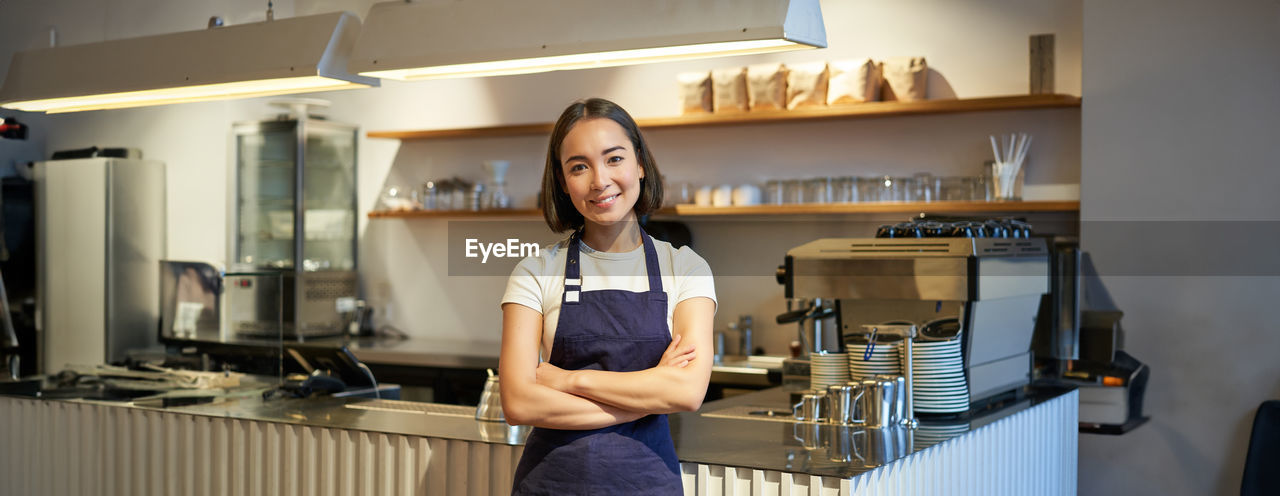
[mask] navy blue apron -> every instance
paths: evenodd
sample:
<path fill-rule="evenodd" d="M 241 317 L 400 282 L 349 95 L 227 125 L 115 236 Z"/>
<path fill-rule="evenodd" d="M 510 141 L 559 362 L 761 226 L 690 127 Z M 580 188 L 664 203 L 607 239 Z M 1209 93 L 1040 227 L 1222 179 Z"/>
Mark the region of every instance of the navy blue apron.
<path fill-rule="evenodd" d="M 534 428 L 528 437 L 514 477 L 513 494 L 527 495 L 628 494 L 683 495 L 679 465 L 670 435 L 667 415 L 647 415 L 634 421 L 594 430 L 566 430 Z M 667 319 L 667 296 L 663 289 L 656 252 L 651 237 L 641 232 L 650 291 L 640 293 L 623 290 L 603 290 L 582 292 L 579 258 L 580 232 L 570 237 L 565 272 L 565 290 L 549 363 L 566 370 L 590 369 L 622 372 L 644 370 L 657 365 L 671 340 Z"/>

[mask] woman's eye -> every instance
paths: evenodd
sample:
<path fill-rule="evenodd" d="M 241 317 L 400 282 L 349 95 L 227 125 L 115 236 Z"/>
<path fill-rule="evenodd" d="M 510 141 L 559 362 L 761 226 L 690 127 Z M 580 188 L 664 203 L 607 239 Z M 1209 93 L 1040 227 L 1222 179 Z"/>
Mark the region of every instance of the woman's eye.
<path fill-rule="evenodd" d="M 624 157 L 618 156 L 612 156 L 607 159 L 609 163 L 613 163 L 622 161 Z"/>
<path fill-rule="evenodd" d="M 583 164 L 579 163 L 580 164 L 574 164 L 570 166 L 570 172 L 576 172 L 587 169 L 585 168 L 587 167 Z"/>

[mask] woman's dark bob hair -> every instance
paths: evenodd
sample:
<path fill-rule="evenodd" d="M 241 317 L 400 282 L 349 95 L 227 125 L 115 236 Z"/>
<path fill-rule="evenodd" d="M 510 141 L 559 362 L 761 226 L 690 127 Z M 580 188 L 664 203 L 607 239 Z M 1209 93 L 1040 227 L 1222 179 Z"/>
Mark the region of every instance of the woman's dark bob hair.
<path fill-rule="evenodd" d="M 584 224 L 584 218 L 572 203 L 564 187 L 565 182 L 560 155 L 560 148 L 567 135 L 577 123 L 585 120 L 604 118 L 614 121 L 624 130 L 631 142 L 637 159 L 645 172 L 640 184 L 640 197 L 632 208 L 637 216 L 643 216 L 659 209 L 663 202 L 663 191 L 661 177 L 656 162 L 634 120 L 623 108 L 608 100 L 597 98 L 576 101 L 566 108 L 557 121 L 550 137 L 542 183 L 541 201 L 544 217 L 549 227 L 555 232 L 580 229 Z"/>

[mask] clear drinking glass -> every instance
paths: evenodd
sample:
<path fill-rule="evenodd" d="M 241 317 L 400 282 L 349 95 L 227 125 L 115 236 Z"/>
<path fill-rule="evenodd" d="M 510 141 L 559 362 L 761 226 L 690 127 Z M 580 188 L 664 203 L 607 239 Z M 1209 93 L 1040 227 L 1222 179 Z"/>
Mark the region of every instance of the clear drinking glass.
<path fill-rule="evenodd" d="M 984 185 L 991 190 L 990 199 L 994 201 L 1021 201 L 1022 189 L 1024 178 L 1025 162 L 1016 167 L 1012 164 L 999 164 L 989 160 L 983 171 Z"/>
<path fill-rule="evenodd" d="M 900 179 L 886 175 L 881 176 L 877 185 L 879 201 L 884 201 L 888 202 L 895 201 L 902 201 L 902 196 Z"/>
<path fill-rule="evenodd" d="M 834 178 L 832 187 L 833 193 L 833 202 L 842 203 L 854 202 L 858 200 L 858 191 L 856 178 L 848 176 Z"/>
<path fill-rule="evenodd" d="M 878 177 L 863 177 L 857 178 L 858 188 L 858 199 L 862 202 L 871 202 L 880 201 L 880 185 L 883 178 Z"/>
<path fill-rule="evenodd" d="M 910 177 L 899 177 L 894 178 L 896 189 L 895 198 L 896 196 L 897 201 L 903 201 L 908 202 L 917 200 L 916 195 L 916 191 L 915 180 Z"/>
<path fill-rule="evenodd" d="M 966 176 L 964 178 L 969 190 L 969 196 L 968 200 L 972 201 L 984 199 L 985 195 L 985 191 L 986 187 L 985 182 L 981 176 Z M 996 201 L 1004 201 L 998 199 Z"/>
<path fill-rule="evenodd" d="M 818 177 L 809 179 L 805 181 L 806 199 L 806 203 L 827 203 L 831 202 L 832 196 L 832 182 L 830 177 Z"/>
<path fill-rule="evenodd" d="M 785 194 L 784 183 L 783 181 L 774 179 L 766 181 L 765 186 L 765 203 L 773 205 L 779 205 L 785 203 Z"/>
<path fill-rule="evenodd" d="M 974 187 L 969 178 L 957 176 L 947 176 L 938 179 L 939 187 L 939 193 L 938 198 L 942 201 L 968 201 L 972 200 Z"/>
<path fill-rule="evenodd" d="M 800 179 L 791 179 L 784 182 L 785 196 L 785 203 L 790 204 L 795 204 L 804 203 L 806 198 L 804 185 Z"/>
<path fill-rule="evenodd" d="M 936 180 L 930 173 L 922 172 L 914 174 L 913 178 L 915 189 L 915 200 L 923 202 L 937 201 Z"/>
<path fill-rule="evenodd" d="M 696 201 L 696 188 L 694 184 L 687 182 L 674 182 L 669 185 L 667 189 L 665 202 L 668 207 L 680 204 L 694 204 Z"/>

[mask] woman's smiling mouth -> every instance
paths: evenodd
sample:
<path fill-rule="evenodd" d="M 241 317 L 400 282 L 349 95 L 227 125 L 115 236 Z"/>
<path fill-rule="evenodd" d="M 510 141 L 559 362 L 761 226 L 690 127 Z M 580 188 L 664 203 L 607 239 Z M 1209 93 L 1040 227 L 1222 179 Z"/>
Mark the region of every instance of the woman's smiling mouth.
<path fill-rule="evenodd" d="M 596 200 L 591 200 L 591 202 L 598 207 L 606 208 L 612 205 L 620 194 L 620 193 Z"/>

